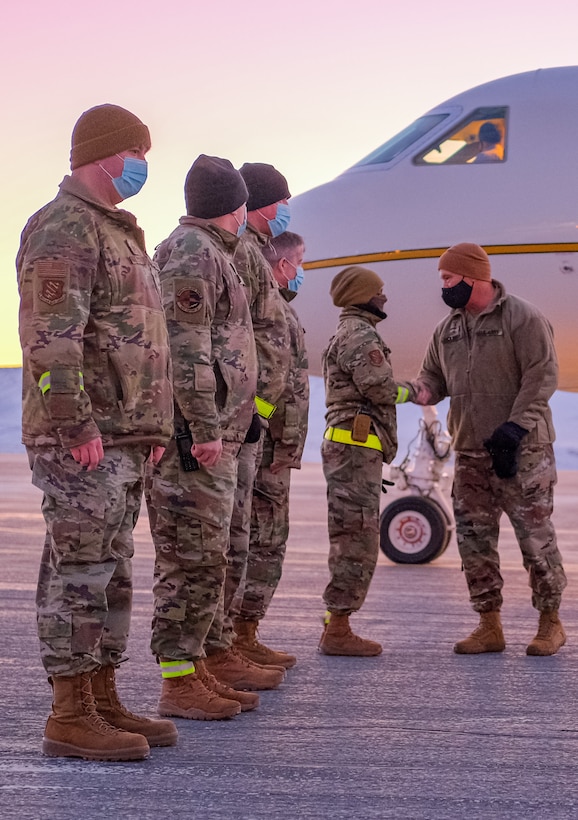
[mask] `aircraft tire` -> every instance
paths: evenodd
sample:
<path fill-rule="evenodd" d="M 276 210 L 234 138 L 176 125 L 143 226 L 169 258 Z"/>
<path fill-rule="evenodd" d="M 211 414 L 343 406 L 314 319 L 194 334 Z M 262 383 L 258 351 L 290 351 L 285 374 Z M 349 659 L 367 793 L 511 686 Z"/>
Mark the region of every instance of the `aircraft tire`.
<path fill-rule="evenodd" d="M 380 549 L 393 562 L 403 564 L 421 564 L 428 563 L 441 555 L 449 544 L 451 533 L 447 516 L 440 506 L 430 499 L 422 496 L 410 495 L 394 501 L 383 510 L 380 517 Z"/>

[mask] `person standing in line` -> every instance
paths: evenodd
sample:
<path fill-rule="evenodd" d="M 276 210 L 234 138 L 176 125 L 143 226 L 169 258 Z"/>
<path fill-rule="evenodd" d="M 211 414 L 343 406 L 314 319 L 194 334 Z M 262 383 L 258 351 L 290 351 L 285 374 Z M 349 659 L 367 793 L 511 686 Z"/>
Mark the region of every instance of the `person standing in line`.
<path fill-rule="evenodd" d="M 326 395 L 327 425 L 321 449 L 323 469 L 327 484 L 330 580 L 323 595 L 327 610 L 324 629 L 318 650 L 326 655 L 374 656 L 383 652 L 380 643 L 359 637 L 351 631 L 349 616 L 360 609 L 365 600 L 377 561 L 379 546 L 379 509 L 382 487 L 382 466 L 393 461 L 397 448 L 396 404 L 408 401 L 411 386 L 397 383 L 393 376 L 388 349 L 375 327 L 387 316 L 382 310 L 387 300 L 383 290 L 384 283 L 374 271 L 358 266 L 352 266 L 344 269 L 333 278 L 330 291 L 334 304 L 342 308 L 337 330 L 321 358 Z"/>
<path fill-rule="evenodd" d="M 245 581 L 233 603 L 235 637 L 235 646 L 255 663 L 276 662 L 288 668 L 296 664 L 295 656 L 271 649 L 258 640 L 258 625 L 265 616 L 281 577 L 289 529 L 289 494 L 292 469 L 300 469 L 303 449 L 307 433 L 309 397 L 308 362 L 305 344 L 305 333 L 298 317 L 290 303 L 296 296 L 304 277 L 302 264 L 305 250 L 303 237 L 286 230 L 263 247 L 263 254 L 271 267 L 281 293 L 290 334 L 291 365 L 284 390 L 263 434 L 263 452 L 253 487 L 251 510 L 250 542 Z"/>
<path fill-rule="evenodd" d="M 131 616 L 133 531 L 140 510 L 146 459 L 159 460 L 172 433 L 172 398 L 169 345 L 155 269 L 146 252 L 143 235 L 133 215 L 115 206 L 140 190 L 148 175 L 145 156 L 151 145 L 149 129 L 133 114 L 120 106 L 104 104 L 83 112 L 72 132 L 71 175 L 65 177 L 55 199 L 30 218 L 23 232 L 17 262 L 20 297 L 20 336 L 23 353 L 23 435 L 32 471 L 32 483 L 44 492 L 42 507 L 47 529 L 37 588 L 37 621 L 42 661 L 53 688 L 53 708 L 44 732 L 44 755 L 104 760 L 138 760 L 148 757 L 150 746 L 175 745 L 178 733 L 173 723 L 134 716 L 119 702 L 114 673 L 125 656 Z"/>
<path fill-rule="evenodd" d="M 559 615 L 561 596 L 567 582 L 551 518 L 556 471 L 553 445 L 555 434 L 548 402 L 556 388 L 558 369 L 551 325 L 535 306 L 507 292 L 502 284 L 492 279 L 490 259 L 482 246 L 467 242 L 454 245 L 441 255 L 438 266 L 442 283 L 442 299 L 452 310 L 435 329 L 415 384 L 417 404 L 430 405 L 450 396 L 448 427 L 456 455 L 452 493 L 458 545 L 473 608 L 479 615 L 479 625 L 470 636 L 456 643 L 453 650 L 460 655 L 504 651 L 505 643 L 500 616 L 503 584 L 498 548 L 499 520 L 504 511 L 512 523 L 532 590 L 532 604 L 540 613 L 537 634 L 527 647 L 527 655 L 554 655 L 567 640 Z"/>
<path fill-rule="evenodd" d="M 231 606 L 235 596 L 239 594 L 245 579 L 250 547 L 251 508 L 255 478 L 261 458 L 263 443 L 262 429 L 277 412 L 277 404 L 285 388 L 290 366 L 290 338 L 284 302 L 264 252 L 272 238 L 286 229 L 290 216 L 288 201 L 290 194 L 286 178 L 271 165 L 262 163 L 245 163 L 240 170 L 249 192 L 247 228 L 235 253 L 235 263 L 245 283 L 249 300 L 258 361 L 258 377 L 256 403 L 259 415 L 255 417 L 254 433 L 241 449 L 237 484 L 231 528 L 224 599 L 208 638 L 209 668 L 216 677 L 234 686 L 250 684 L 247 665 L 239 669 L 238 656 L 244 657 L 250 666 L 254 687 L 271 688 L 270 680 L 276 687 L 286 668 L 295 662 L 294 657 L 282 652 L 262 654 L 260 664 L 255 664 L 253 658 L 245 652 L 245 642 L 237 639 L 232 619 Z M 258 669 L 263 663 L 268 669 Z"/>
<path fill-rule="evenodd" d="M 198 720 L 226 719 L 258 706 L 259 695 L 236 690 L 213 676 L 206 650 L 207 636 L 222 601 L 229 534 L 240 451 L 252 422 L 257 375 L 256 354 L 245 288 L 232 259 L 246 220 L 247 188 L 240 174 L 227 159 L 201 154 L 192 165 L 185 180 L 186 217 L 156 251 L 174 367 L 175 437 L 147 482 L 147 503 L 156 556 L 151 650 L 161 664 L 162 686 L 158 709 L 160 714 Z"/>

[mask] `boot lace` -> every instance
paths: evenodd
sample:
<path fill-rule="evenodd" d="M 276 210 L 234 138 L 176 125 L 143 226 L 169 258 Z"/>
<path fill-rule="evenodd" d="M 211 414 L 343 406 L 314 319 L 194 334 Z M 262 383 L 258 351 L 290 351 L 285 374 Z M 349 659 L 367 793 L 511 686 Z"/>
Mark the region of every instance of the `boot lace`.
<path fill-rule="evenodd" d="M 91 683 L 92 675 L 90 674 L 85 677 L 81 687 L 81 702 L 87 719 L 95 730 L 102 734 L 112 735 L 117 734 L 120 730 L 110 725 L 99 713 L 97 709 L 96 701 L 93 694 Z"/>

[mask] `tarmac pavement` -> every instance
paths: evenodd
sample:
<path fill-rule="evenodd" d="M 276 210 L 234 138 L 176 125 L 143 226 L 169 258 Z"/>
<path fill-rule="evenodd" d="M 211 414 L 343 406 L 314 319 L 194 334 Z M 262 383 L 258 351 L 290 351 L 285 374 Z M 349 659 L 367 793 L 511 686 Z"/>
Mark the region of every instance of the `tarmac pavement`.
<path fill-rule="evenodd" d="M 44 533 L 39 491 L 32 487 L 25 455 L 0 455 L 0 816 L 38 820 L 192 818 L 202 820 L 342 820 L 379 818 L 440 819 L 578 818 L 578 570 L 575 545 L 578 528 L 578 472 L 562 472 L 557 490 L 555 520 L 569 581 L 561 612 L 569 642 L 555 657 L 527 658 L 524 648 L 536 632 L 537 614 L 531 607 L 527 579 L 509 524 L 504 523 L 501 544 L 505 582 L 503 620 L 508 648 L 499 655 L 456 656 L 451 645 L 470 632 L 477 620 L 469 607 L 455 542 L 436 562 L 422 566 L 394 565 L 381 555 L 366 605 L 351 622 L 358 633 L 382 642 L 384 654 L 374 659 L 329 658 L 316 653 L 323 612 L 321 593 L 328 578 L 325 491 L 320 464 L 308 464 L 293 476 L 290 538 L 283 579 L 261 631 L 264 642 L 296 654 L 299 660 L 277 691 L 261 693 L 261 707 L 225 722 L 176 721 L 180 734 L 177 747 L 153 749 L 149 760 L 138 763 L 98 763 L 41 756 L 42 731 L 50 708 L 50 690 L 38 657 L 34 609 L 36 573 Z M 144 508 L 136 530 L 135 587 L 130 659 L 118 672 L 119 688 L 127 707 L 153 716 L 160 689 L 160 674 L 149 649 L 153 549 Z"/>

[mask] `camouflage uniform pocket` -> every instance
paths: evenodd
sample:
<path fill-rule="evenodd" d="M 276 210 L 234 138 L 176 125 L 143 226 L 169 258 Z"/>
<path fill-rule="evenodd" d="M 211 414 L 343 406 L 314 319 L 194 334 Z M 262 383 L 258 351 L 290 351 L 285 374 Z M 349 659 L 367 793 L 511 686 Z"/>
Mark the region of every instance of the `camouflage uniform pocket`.
<path fill-rule="evenodd" d="M 78 472 L 74 472 L 72 463 L 70 471 L 58 461 L 56 454 L 49 453 L 35 456 L 32 474 L 32 484 L 44 492 L 42 508 L 48 531 L 52 537 L 54 550 L 62 555 L 75 554 L 76 560 L 91 561 L 100 561 L 104 537 L 105 519 L 105 491 L 95 480 L 78 467 Z"/>
<path fill-rule="evenodd" d="M 224 536 L 223 528 L 201 520 L 190 519 L 186 521 L 181 520 L 177 524 L 177 543 L 175 547 L 175 556 L 178 563 L 183 564 L 193 563 L 199 566 L 207 567 L 225 565 L 225 556 L 228 543 L 228 537 Z"/>
<path fill-rule="evenodd" d="M 63 613 L 55 614 L 39 611 L 37 619 L 37 630 L 39 639 L 68 638 L 72 636 L 72 613 Z"/>
<path fill-rule="evenodd" d="M 528 449 L 523 448 L 521 453 L 518 474 L 518 482 L 525 496 L 537 496 L 552 489 L 557 479 L 555 460 L 552 446 Z"/>

